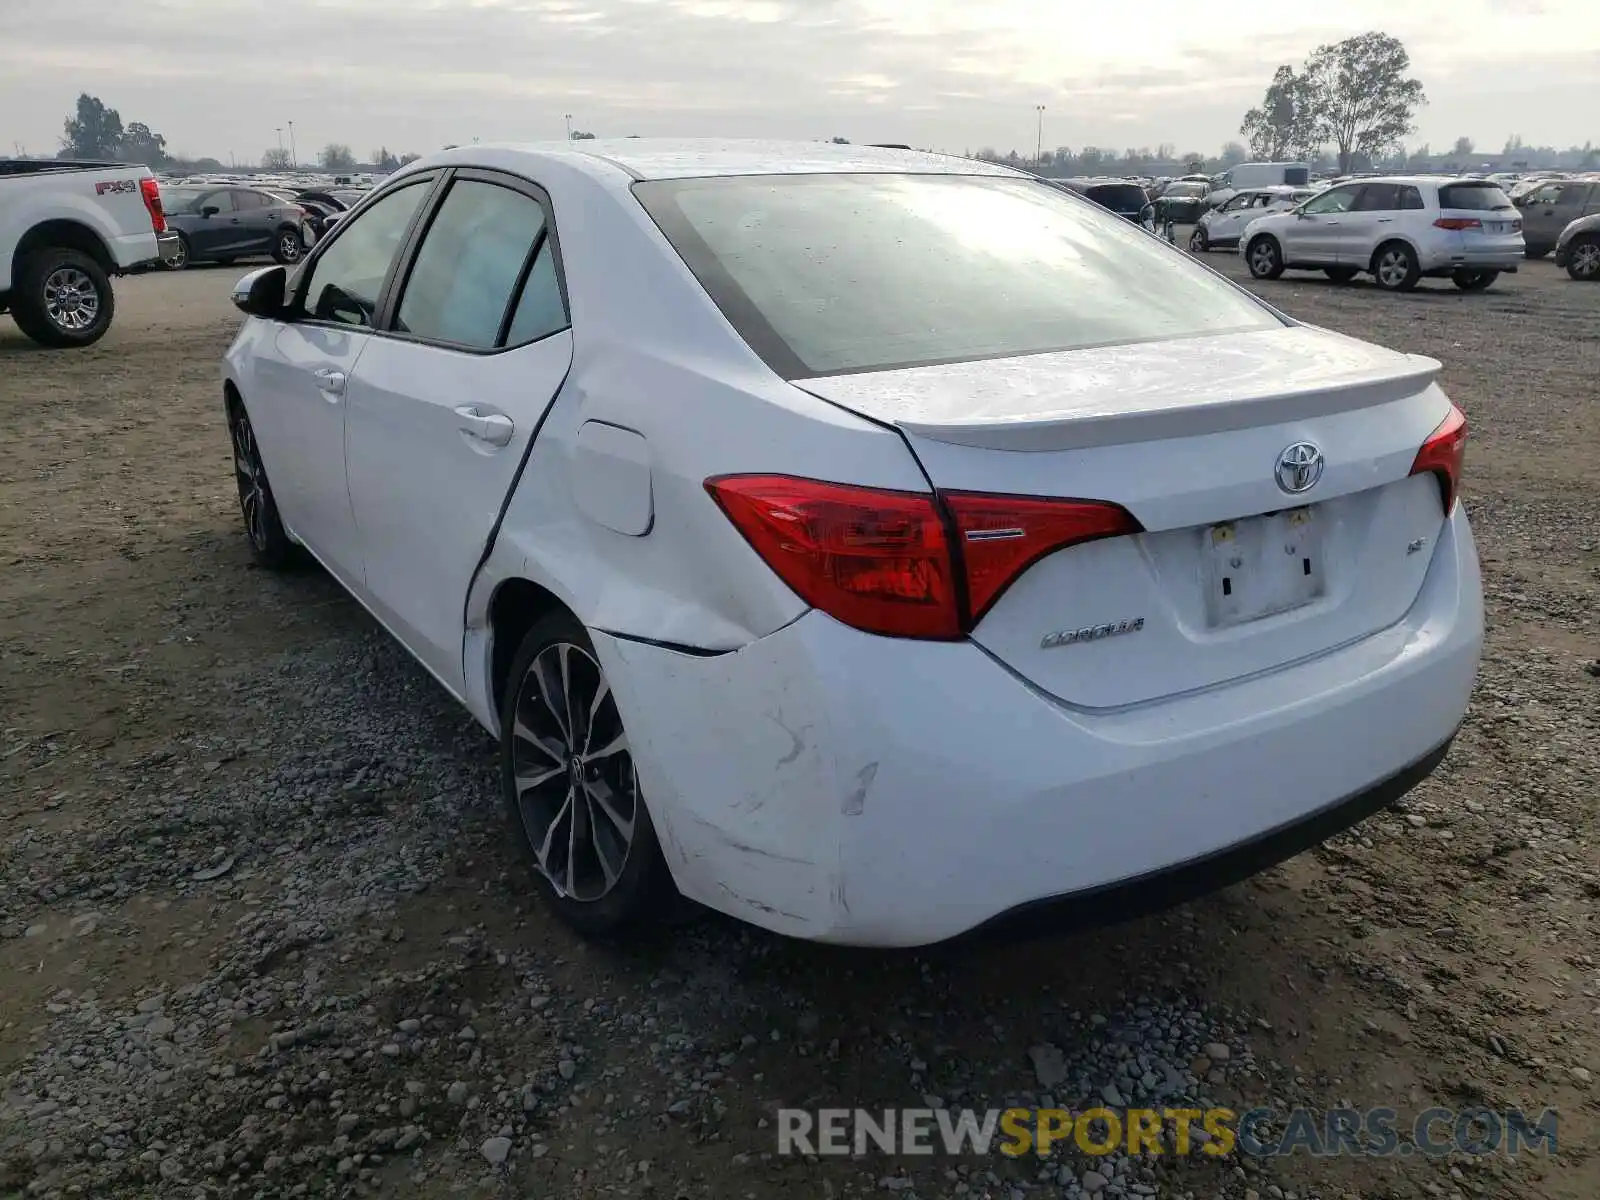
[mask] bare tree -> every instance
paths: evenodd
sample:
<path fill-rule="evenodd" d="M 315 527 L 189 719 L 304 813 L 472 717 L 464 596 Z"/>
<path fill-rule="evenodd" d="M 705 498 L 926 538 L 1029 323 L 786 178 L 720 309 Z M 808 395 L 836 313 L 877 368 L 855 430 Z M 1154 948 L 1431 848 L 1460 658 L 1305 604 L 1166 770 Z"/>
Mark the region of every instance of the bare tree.
<path fill-rule="evenodd" d="M 1308 60 L 1302 74 L 1308 81 L 1317 145 L 1333 144 L 1337 148 L 1339 173 L 1349 173 L 1354 152 L 1372 156 L 1385 152 L 1414 128 L 1415 109 L 1427 102 L 1422 82 L 1408 75 L 1412 63 L 1402 43 L 1390 35 L 1373 31 L 1319 47 Z"/>
<path fill-rule="evenodd" d="M 295 165 L 293 157 L 288 149 L 280 147 L 273 147 L 263 153 L 261 163 L 263 170 L 280 171 L 292 169 Z"/>

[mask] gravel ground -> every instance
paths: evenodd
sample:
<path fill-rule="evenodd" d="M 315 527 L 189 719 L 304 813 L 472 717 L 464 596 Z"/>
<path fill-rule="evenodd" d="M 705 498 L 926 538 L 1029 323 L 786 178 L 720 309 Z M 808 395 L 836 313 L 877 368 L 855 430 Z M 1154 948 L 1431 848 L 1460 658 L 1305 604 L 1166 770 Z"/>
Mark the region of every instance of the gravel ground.
<path fill-rule="evenodd" d="M 321 573 L 271 577 L 250 568 L 235 508 L 215 365 L 236 324 L 225 297 L 237 270 L 196 270 L 122 280 L 115 330 L 85 353 L 40 353 L 0 323 L 0 1195 L 178 1196 L 927 1197 L 1569 1198 L 1600 1196 L 1600 862 L 1595 841 L 1600 734 L 1600 466 L 1600 292 L 1535 262 L 1480 296 L 1433 284 L 1408 297 L 1292 276 L 1258 291 L 1295 316 L 1445 361 L 1445 385 L 1473 422 L 1466 495 L 1484 556 L 1492 629 L 1469 721 L 1443 767 L 1396 809 L 1253 881 L 1167 914 L 1071 938 L 922 954 L 853 953 L 787 942 L 709 915 L 630 949 L 586 948 L 538 911 L 500 817 L 488 738 Z M 814 1158 L 776 1156 L 776 1108 L 1118 1103 L 1194 1106 L 1553 1106 L 1562 1118 L 1558 1155 L 1361 1158 Z M 1216 255 L 1210 265 L 1239 277 L 1237 258 Z"/>

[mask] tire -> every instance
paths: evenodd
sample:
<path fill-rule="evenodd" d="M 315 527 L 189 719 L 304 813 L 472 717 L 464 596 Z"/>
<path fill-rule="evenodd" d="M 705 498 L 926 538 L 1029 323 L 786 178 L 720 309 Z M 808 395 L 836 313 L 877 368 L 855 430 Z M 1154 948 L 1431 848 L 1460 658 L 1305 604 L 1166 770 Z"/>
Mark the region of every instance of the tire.
<path fill-rule="evenodd" d="M 283 526 L 247 412 L 242 402 L 230 399 L 227 406 L 236 482 L 245 530 L 252 557 L 258 566 L 271 571 L 281 571 L 292 565 L 295 559 L 295 548 Z"/>
<path fill-rule="evenodd" d="M 1526 245 L 1524 252 L 1526 258 L 1530 260 L 1536 260 L 1541 259 L 1549 255 L 1552 247 L 1531 245 Z"/>
<path fill-rule="evenodd" d="M 1600 238 L 1592 236 L 1578 237 L 1566 250 L 1566 270 L 1574 281 L 1589 282 L 1600 280 Z"/>
<path fill-rule="evenodd" d="M 304 254 L 305 247 L 300 231 L 296 228 L 285 227 L 278 230 L 272 254 L 274 261 L 281 265 L 289 266 L 299 262 Z"/>
<path fill-rule="evenodd" d="M 1251 275 L 1257 279 L 1279 279 L 1285 270 L 1280 246 L 1275 238 L 1269 235 L 1260 235 L 1250 241 L 1246 258 Z"/>
<path fill-rule="evenodd" d="M 519 645 L 502 696 L 501 774 L 503 794 L 513 834 L 530 861 L 535 884 L 558 919 L 585 938 L 611 938 L 641 931 L 672 910 L 675 893 L 638 782 L 615 699 L 583 625 L 563 610 L 536 620 Z M 585 713 L 579 732 L 568 712 Z"/>
<path fill-rule="evenodd" d="M 1324 267 L 1324 272 L 1331 281 L 1337 284 L 1345 284 L 1351 282 L 1359 272 L 1356 268 L 1346 267 Z"/>
<path fill-rule="evenodd" d="M 1471 292 L 1485 290 L 1493 284 L 1500 272 L 1492 270 L 1467 270 L 1463 269 L 1453 273 L 1451 278 L 1456 287 L 1463 291 Z"/>
<path fill-rule="evenodd" d="M 191 249 L 190 244 L 186 236 L 180 233 L 178 239 L 178 248 L 176 253 L 172 258 L 164 260 L 163 265 L 169 270 L 183 270 L 191 263 Z"/>
<path fill-rule="evenodd" d="M 1378 286 L 1390 292 L 1408 292 L 1416 287 L 1421 277 L 1421 270 L 1415 253 L 1406 243 L 1395 241 L 1379 246 L 1373 257 L 1371 269 Z"/>
<path fill-rule="evenodd" d="M 23 333 L 36 343 L 47 348 L 79 348 L 96 343 L 109 329 L 116 306 L 110 278 L 98 262 L 80 251 L 64 247 L 45 247 L 31 252 L 20 266 L 10 302 L 13 318 Z"/>
<path fill-rule="evenodd" d="M 1188 248 L 1191 253 L 1207 253 L 1210 249 L 1209 241 L 1205 229 L 1197 226 L 1190 235 Z"/>

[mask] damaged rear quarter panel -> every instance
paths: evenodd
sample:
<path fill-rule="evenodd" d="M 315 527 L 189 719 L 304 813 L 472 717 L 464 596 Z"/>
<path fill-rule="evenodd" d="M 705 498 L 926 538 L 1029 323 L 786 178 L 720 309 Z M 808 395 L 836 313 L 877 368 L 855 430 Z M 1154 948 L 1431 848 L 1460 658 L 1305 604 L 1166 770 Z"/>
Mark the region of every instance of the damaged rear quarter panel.
<path fill-rule="evenodd" d="M 685 896 L 775 932 L 820 937 L 846 916 L 848 903 L 839 877 L 839 828 L 852 795 L 865 790 L 856 770 L 845 781 L 837 770 L 823 681 L 792 625 L 725 654 L 703 657 L 595 632 L 594 641 L 623 713 L 641 786 L 676 883 Z"/>

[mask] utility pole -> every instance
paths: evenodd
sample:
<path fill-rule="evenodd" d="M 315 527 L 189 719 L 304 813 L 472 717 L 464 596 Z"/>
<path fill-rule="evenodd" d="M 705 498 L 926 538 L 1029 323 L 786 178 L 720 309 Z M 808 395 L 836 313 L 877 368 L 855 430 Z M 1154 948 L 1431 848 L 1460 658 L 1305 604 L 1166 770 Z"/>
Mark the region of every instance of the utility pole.
<path fill-rule="evenodd" d="M 295 166 L 298 166 L 298 159 L 294 135 L 294 123 L 291 119 L 287 124 L 289 132 L 290 148 L 291 158 Z"/>
<path fill-rule="evenodd" d="M 284 149 L 283 136 L 283 127 L 276 127 L 276 131 L 278 143 L 278 147 L 281 152 Z"/>
<path fill-rule="evenodd" d="M 1037 168 L 1042 164 L 1042 125 L 1045 106 L 1041 104 L 1035 106 L 1037 114 L 1036 150 L 1035 163 Z"/>
<path fill-rule="evenodd" d="M 572 113 L 564 114 L 566 125 L 566 139 L 569 143 L 572 139 Z"/>

